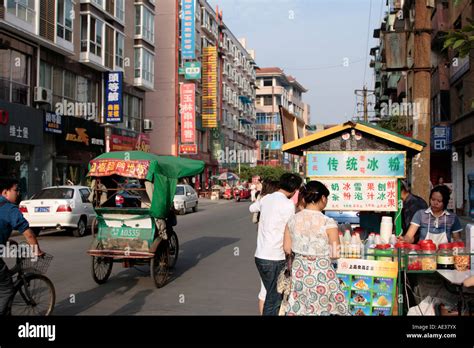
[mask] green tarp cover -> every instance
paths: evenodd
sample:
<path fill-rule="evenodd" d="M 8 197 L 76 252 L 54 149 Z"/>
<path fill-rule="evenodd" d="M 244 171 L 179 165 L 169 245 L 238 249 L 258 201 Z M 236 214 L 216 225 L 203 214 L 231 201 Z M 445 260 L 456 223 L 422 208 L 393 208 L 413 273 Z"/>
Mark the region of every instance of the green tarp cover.
<path fill-rule="evenodd" d="M 172 206 L 177 184 L 179 178 L 197 175 L 204 170 L 205 163 L 201 161 L 178 157 L 170 156 L 161 156 L 150 153 L 139 151 L 119 151 L 105 153 L 95 158 L 94 161 L 101 160 L 133 160 L 149 161 L 149 167 L 146 179 L 154 184 L 154 188 L 151 207 L 150 211 L 150 215 L 155 218 L 165 218 Z"/>

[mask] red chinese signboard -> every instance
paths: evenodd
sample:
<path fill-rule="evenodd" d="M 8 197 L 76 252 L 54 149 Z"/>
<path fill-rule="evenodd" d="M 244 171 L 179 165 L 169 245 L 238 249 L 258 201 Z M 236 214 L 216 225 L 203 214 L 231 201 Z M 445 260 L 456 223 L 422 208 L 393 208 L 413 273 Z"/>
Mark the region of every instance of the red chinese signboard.
<path fill-rule="evenodd" d="M 179 147 L 179 154 L 197 154 L 197 145 L 195 144 L 181 144 Z"/>
<path fill-rule="evenodd" d="M 180 92 L 181 118 L 181 144 L 188 144 L 186 143 L 195 144 L 195 83 L 186 83 L 181 85 Z"/>
<path fill-rule="evenodd" d="M 111 136 L 110 151 L 129 151 L 136 150 L 140 151 L 149 152 L 150 150 L 150 139 L 148 134 L 141 133 L 138 138 L 129 136 L 112 134 Z"/>
<path fill-rule="evenodd" d="M 91 167 L 88 176 L 98 177 L 114 175 L 114 174 L 119 175 L 124 177 L 128 177 L 140 179 L 145 179 L 148 172 L 149 166 L 149 161 L 135 160 L 127 160 L 108 159 L 104 160 L 95 160 L 91 161 Z"/>
<path fill-rule="evenodd" d="M 375 211 L 397 211 L 398 199 L 398 190 L 397 179 L 370 179 L 362 178 L 358 179 L 352 178 L 340 179 L 322 179 L 321 181 L 326 185 L 330 192 L 327 205 L 325 210 L 338 210 Z"/>

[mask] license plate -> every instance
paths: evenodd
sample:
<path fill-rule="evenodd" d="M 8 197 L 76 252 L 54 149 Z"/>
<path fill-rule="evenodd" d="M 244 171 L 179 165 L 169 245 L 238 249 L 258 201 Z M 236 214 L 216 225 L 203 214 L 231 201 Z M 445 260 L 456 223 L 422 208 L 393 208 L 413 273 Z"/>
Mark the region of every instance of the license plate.
<path fill-rule="evenodd" d="M 50 207 L 36 207 L 35 210 L 35 212 L 39 213 L 50 212 Z"/>

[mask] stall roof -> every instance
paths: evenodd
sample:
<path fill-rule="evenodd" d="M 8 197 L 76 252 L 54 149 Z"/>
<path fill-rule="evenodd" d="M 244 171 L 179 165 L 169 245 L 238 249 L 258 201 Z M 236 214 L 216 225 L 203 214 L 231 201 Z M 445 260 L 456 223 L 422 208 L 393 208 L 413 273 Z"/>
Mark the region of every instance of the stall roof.
<path fill-rule="evenodd" d="M 426 145 L 426 143 L 394 132 L 371 124 L 366 122 L 359 122 L 355 123 L 350 121 L 345 123 L 323 130 L 300 139 L 295 140 L 285 144 L 282 147 L 282 151 L 298 155 L 302 155 L 304 151 L 315 145 L 317 145 L 331 138 L 336 134 L 348 129 L 355 129 L 365 133 L 373 135 L 373 136 L 405 147 L 411 151 L 417 153 L 421 152 Z"/>

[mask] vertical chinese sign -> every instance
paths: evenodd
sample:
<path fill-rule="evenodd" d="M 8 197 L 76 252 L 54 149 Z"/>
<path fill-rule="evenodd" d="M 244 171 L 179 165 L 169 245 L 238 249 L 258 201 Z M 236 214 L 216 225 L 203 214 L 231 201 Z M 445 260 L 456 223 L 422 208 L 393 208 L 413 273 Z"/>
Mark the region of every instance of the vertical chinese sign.
<path fill-rule="evenodd" d="M 203 86 L 202 107 L 203 111 L 202 118 L 202 126 L 205 128 L 217 128 L 217 50 L 215 46 L 211 46 L 203 48 L 204 54 L 202 71 L 203 75 L 202 82 Z"/>
<path fill-rule="evenodd" d="M 182 25 L 181 54 L 182 59 L 196 59 L 195 52 L 195 0 L 182 0 L 182 19 L 181 23 Z"/>
<path fill-rule="evenodd" d="M 185 83 L 181 84 L 180 91 L 181 120 L 181 143 L 182 145 L 186 144 L 188 149 L 186 152 L 181 151 L 184 147 L 180 145 L 180 153 L 190 153 L 189 148 L 197 149 L 195 142 L 195 83 Z"/>
<path fill-rule="evenodd" d="M 123 72 L 107 72 L 106 75 L 105 98 L 105 111 L 106 109 L 105 122 L 108 123 L 123 123 L 122 96 Z"/>

